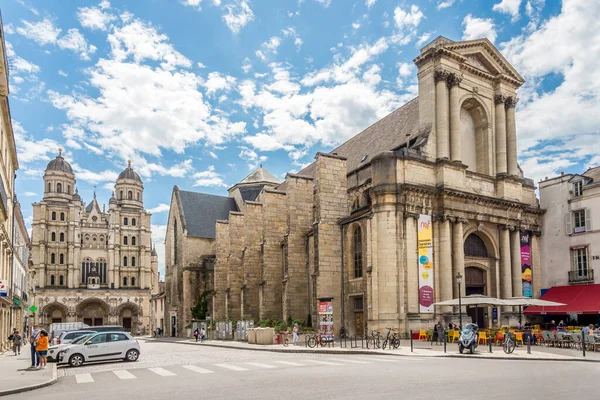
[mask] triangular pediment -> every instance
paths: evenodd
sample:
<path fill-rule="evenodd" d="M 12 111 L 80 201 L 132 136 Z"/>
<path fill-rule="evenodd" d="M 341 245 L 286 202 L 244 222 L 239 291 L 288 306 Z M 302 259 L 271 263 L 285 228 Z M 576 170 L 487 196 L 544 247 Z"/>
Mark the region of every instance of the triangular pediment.
<path fill-rule="evenodd" d="M 501 74 L 513 79 L 521 84 L 525 81 L 520 75 L 504 57 L 496 47 L 487 39 L 479 39 L 477 40 L 449 43 L 444 45 L 444 48 L 460 55 L 465 58 L 465 63 L 470 66 L 487 73 L 496 76 Z"/>

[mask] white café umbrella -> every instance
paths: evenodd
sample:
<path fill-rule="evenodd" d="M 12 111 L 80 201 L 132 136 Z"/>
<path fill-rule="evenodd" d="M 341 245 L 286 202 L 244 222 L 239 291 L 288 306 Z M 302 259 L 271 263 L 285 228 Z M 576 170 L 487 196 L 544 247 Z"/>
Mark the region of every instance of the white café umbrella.
<path fill-rule="evenodd" d="M 492 297 L 481 295 L 468 295 L 470 296 L 461 297 L 460 302 L 462 306 L 467 306 L 472 305 L 479 306 L 477 305 L 490 306 L 507 305 L 504 300 L 499 299 Z M 434 303 L 435 306 L 459 306 L 459 298 Z"/>
<path fill-rule="evenodd" d="M 506 302 L 506 305 L 515 306 L 519 306 L 519 323 L 521 323 L 522 317 L 522 307 L 525 306 L 563 306 L 567 304 L 557 302 L 539 299 L 534 298 L 522 297 L 513 297 L 511 298 L 503 299 L 504 302 Z"/>

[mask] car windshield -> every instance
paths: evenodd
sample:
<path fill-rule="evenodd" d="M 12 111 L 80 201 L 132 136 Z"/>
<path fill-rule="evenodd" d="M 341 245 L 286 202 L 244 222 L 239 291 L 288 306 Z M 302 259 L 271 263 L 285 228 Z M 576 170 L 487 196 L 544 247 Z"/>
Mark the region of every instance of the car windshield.
<path fill-rule="evenodd" d="M 91 332 L 90 334 L 84 334 L 84 335 L 77 338 L 70 343 L 75 344 L 76 344 L 81 342 L 87 338 L 89 338 L 91 336 Z"/>

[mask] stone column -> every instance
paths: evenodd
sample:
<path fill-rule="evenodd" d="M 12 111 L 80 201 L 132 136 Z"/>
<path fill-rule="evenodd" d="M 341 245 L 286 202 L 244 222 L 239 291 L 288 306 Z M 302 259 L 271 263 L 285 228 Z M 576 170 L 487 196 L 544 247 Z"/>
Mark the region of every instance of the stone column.
<path fill-rule="evenodd" d="M 507 174 L 507 153 L 506 145 L 507 147 L 506 128 L 506 120 L 505 101 L 506 97 L 500 94 L 494 96 L 495 106 L 495 124 L 496 146 L 496 174 Z"/>
<path fill-rule="evenodd" d="M 449 149 L 450 142 L 448 124 L 448 93 L 447 80 L 448 72 L 441 70 L 439 70 L 434 72 L 434 77 L 436 88 L 436 125 L 437 157 L 439 159 L 449 159 L 450 147 Z"/>
<path fill-rule="evenodd" d="M 520 229 L 515 229 L 511 230 L 510 237 L 511 256 L 512 274 L 512 297 L 518 297 L 523 296 L 522 286 L 521 265 L 520 242 Z"/>
<path fill-rule="evenodd" d="M 467 223 L 467 220 L 462 218 L 457 218 L 453 226 L 453 282 L 455 282 L 455 278 L 458 272 L 463 276 L 463 283 L 464 281 L 465 274 L 464 241 L 464 233 L 463 224 Z M 461 295 L 463 298 L 466 294 L 466 284 L 461 284 Z M 454 285 L 454 298 L 458 297 L 458 285 Z"/>
<path fill-rule="evenodd" d="M 533 297 L 536 298 L 539 296 L 540 290 L 542 286 L 541 284 L 542 276 L 541 266 L 540 259 L 541 261 L 540 254 L 539 237 L 542 233 L 539 231 L 533 231 L 531 240 L 532 272 L 532 285 Z"/>
<path fill-rule="evenodd" d="M 406 230 L 405 234 L 406 242 L 406 255 L 407 281 L 408 313 L 419 313 L 419 271 L 417 245 L 417 221 L 418 215 L 414 214 L 407 214 L 405 222 Z"/>
<path fill-rule="evenodd" d="M 453 73 L 448 75 L 448 84 L 450 87 L 450 102 L 449 106 L 450 110 L 450 134 L 451 156 L 451 160 L 459 162 L 461 161 L 461 145 L 460 122 L 460 82 L 462 81 L 462 77 L 457 74 Z"/>
<path fill-rule="evenodd" d="M 450 229 L 450 220 L 446 217 L 442 217 L 440 224 L 440 277 L 441 283 L 440 287 L 441 291 L 441 301 L 450 300 L 453 298 L 453 284 L 454 280 L 452 274 L 451 236 Z M 444 311 L 450 312 L 451 308 L 446 306 Z"/>
<path fill-rule="evenodd" d="M 507 146 L 507 155 L 508 175 L 513 176 L 518 175 L 517 150 L 517 141 L 515 117 L 515 107 L 518 100 L 513 97 L 508 97 L 505 102 L 506 110 L 506 124 Z"/>
<path fill-rule="evenodd" d="M 510 243 L 510 234 L 508 226 L 500 226 L 500 261 L 501 279 L 500 283 L 501 293 L 501 298 L 507 298 L 512 297 L 512 279 L 511 266 Z M 506 312 L 513 309 L 510 307 L 505 307 Z"/>

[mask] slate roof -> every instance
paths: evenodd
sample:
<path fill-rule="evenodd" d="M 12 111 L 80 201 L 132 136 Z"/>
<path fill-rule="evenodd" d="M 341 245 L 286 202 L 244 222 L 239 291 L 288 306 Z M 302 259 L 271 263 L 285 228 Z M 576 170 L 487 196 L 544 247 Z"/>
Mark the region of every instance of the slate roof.
<path fill-rule="evenodd" d="M 347 158 L 347 171 L 352 171 L 364 164 L 370 162 L 372 157 L 383 152 L 393 150 L 405 144 L 410 140 L 422 138 L 423 142 L 427 137 L 430 131 L 424 132 L 419 132 L 419 106 L 417 97 L 362 131 L 336 148 L 329 152 L 329 154 L 335 153 L 340 156 Z M 315 169 L 315 163 L 312 163 L 297 174 L 314 177 Z"/>
<path fill-rule="evenodd" d="M 73 174 L 72 168 L 70 164 L 59 154 L 55 159 L 50 161 L 46 167 L 46 171 L 55 171 L 64 172 L 69 174 Z"/>
<path fill-rule="evenodd" d="M 276 177 L 260 165 L 258 168 L 257 168 L 241 181 L 239 184 L 258 183 L 268 182 L 278 184 L 282 182 Z"/>
<path fill-rule="evenodd" d="M 86 212 L 89 213 L 95 208 L 95 211 L 96 209 L 97 213 L 101 213 L 101 211 L 98 203 L 94 193 L 94 197 L 93 199 L 86 207 Z"/>
<path fill-rule="evenodd" d="M 255 201 L 263 188 L 264 188 L 265 185 L 258 185 L 256 186 L 242 186 L 238 188 L 241 196 L 244 201 Z"/>
<path fill-rule="evenodd" d="M 233 198 L 196 192 L 184 191 L 175 186 L 174 193 L 178 198 L 180 218 L 183 224 L 183 228 L 187 230 L 188 236 L 213 239 L 216 238 L 216 229 L 215 225 L 217 220 L 227 220 L 230 211 L 239 211 Z"/>
<path fill-rule="evenodd" d="M 142 181 L 139 175 L 131 167 L 131 161 L 128 161 L 128 167 L 119 174 L 118 179 L 118 180 L 123 179 L 129 179 L 137 181 L 141 183 Z"/>

